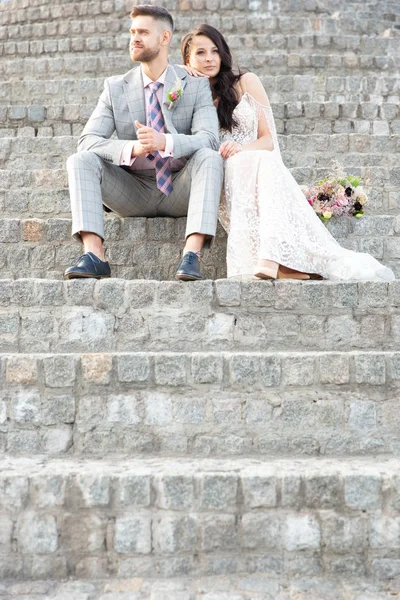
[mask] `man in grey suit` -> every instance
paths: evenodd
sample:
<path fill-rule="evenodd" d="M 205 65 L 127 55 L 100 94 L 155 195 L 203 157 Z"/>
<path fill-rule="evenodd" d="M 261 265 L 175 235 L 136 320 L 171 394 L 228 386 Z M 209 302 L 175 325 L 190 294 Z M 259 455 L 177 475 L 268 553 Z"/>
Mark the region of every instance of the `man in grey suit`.
<path fill-rule="evenodd" d="M 216 231 L 219 202 L 223 178 L 222 159 L 218 152 L 218 120 L 207 78 L 191 78 L 184 70 L 168 63 L 168 53 L 173 30 L 173 18 L 163 7 L 140 5 L 132 9 L 130 52 L 131 59 L 142 64 L 124 75 L 107 78 L 105 88 L 78 142 L 78 152 L 68 158 L 67 164 L 72 212 L 72 235 L 83 242 L 85 252 L 65 273 L 65 278 L 92 277 L 99 278 L 111 276 L 110 268 L 104 257 L 103 246 L 104 235 L 103 204 L 123 217 L 187 216 L 186 242 L 176 277 L 183 280 L 201 279 L 198 257 L 202 249 L 209 246 Z M 118 139 L 110 139 L 115 130 Z"/>

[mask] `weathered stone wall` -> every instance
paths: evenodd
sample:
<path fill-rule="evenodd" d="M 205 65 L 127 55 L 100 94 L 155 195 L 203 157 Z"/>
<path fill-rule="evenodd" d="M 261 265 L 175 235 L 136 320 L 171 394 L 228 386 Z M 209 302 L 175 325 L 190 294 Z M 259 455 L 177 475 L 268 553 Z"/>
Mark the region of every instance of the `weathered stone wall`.
<path fill-rule="evenodd" d="M 115 280 L 60 282 L 64 268 L 79 252 L 79 246 L 69 240 L 70 218 L 65 164 L 102 89 L 104 77 L 130 69 L 127 51 L 130 1 L 0 0 L 0 524 L 0 597 L 18 599 L 123 600 L 253 600 L 387 599 L 398 592 L 400 511 L 398 394 L 400 382 L 400 286 L 394 283 L 225 281 L 225 235 L 220 228 L 213 250 L 204 257 L 204 274 L 212 280 L 189 284 L 154 280 L 172 279 L 184 236 L 185 219 L 106 219 L 107 249 Z M 179 61 L 179 38 L 192 27 L 206 21 L 225 31 L 237 63 L 260 74 L 273 106 L 284 161 L 300 184 L 326 175 L 334 159 L 365 180 L 371 192 L 366 218 L 331 221 L 327 227 L 348 248 L 372 253 L 400 274 L 399 262 L 400 16 L 398 2 L 311 0 L 166 0 L 163 4 L 173 12 L 177 27 L 172 56 Z M 65 583 L 35 581 L 68 577 L 78 580 Z"/>

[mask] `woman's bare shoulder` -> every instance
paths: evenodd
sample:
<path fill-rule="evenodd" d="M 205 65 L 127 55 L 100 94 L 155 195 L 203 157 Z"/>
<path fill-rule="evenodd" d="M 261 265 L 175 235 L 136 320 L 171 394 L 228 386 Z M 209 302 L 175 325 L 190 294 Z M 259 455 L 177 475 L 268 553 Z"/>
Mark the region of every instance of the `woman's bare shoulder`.
<path fill-rule="evenodd" d="M 246 72 L 248 73 L 244 73 L 240 79 L 241 86 L 243 90 L 243 94 L 247 92 L 249 94 L 256 100 L 260 103 L 264 105 L 269 105 L 268 97 L 264 87 L 260 79 L 256 74 L 251 72 Z"/>

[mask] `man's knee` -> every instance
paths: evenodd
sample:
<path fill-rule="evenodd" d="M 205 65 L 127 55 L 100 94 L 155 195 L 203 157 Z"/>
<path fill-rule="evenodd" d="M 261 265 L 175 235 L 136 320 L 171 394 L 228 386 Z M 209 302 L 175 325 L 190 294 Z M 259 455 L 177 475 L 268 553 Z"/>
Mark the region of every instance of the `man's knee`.
<path fill-rule="evenodd" d="M 220 165 L 222 169 L 223 161 L 222 156 L 216 151 L 209 148 L 201 148 L 193 154 L 193 158 L 195 162 L 210 162 L 213 164 Z"/>
<path fill-rule="evenodd" d="M 82 151 L 74 154 L 68 157 L 66 165 L 67 165 L 67 170 L 74 169 L 81 167 L 90 168 L 98 168 L 102 166 L 102 159 L 98 155 L 93 152 L 89 151 Z"/>

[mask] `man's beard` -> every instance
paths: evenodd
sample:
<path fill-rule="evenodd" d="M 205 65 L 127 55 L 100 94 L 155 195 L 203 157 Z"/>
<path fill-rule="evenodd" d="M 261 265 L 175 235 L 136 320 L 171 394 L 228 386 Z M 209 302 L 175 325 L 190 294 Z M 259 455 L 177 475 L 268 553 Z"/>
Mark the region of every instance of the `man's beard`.
<path fill-rule="evenodd" d="M 161 48 L 143 48 L 139 49 L 131 49 L 131 58 L 133 61 L 146 63 L 150 62 L 158 56 Z"/>

